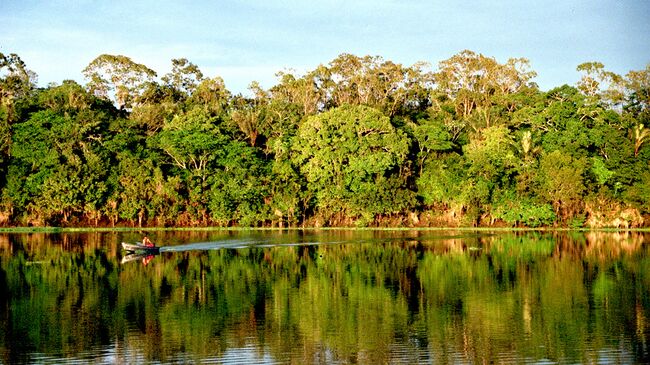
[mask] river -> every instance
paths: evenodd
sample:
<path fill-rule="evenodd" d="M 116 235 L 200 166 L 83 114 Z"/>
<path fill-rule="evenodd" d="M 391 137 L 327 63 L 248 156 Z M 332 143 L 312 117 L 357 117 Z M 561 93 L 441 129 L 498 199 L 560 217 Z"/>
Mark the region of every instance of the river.
<path fill-rule="evenodd" d="M 0 234 L 0 363 L 196 363 L 243 364 L 332 363 L 336 364 L 489 363 L 650 363 L 650 233 L 360 230 L 313 230 L 263 231 L 159 231 L 146 233 L 162 248 L 160 254 L 148 256 L 126 256 L 119 243 L 139 241 L 145 233 L 127 232 Z"/>

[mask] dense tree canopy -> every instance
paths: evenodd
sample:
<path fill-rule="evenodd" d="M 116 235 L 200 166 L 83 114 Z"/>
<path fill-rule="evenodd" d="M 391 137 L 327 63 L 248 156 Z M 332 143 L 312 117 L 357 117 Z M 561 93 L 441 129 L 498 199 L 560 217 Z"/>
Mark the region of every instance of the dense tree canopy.
<path fill-rule="evenodd" d="M 345 54 L 302 75 L 288 72 L 278 74 L 278 83 L 267 90 L 253 82 L 247 95 L 232 95 L 220 77 L 206 77 L 196 65 L 183 58 L 171 60 L 171 71 L 157 80 L 153 70 L 122 55 L 99 55 L 83 71 L 88 83 L 84 86 L 68 80 L 39 89 L 35 84 L 36 76 L 16 54 L 0 55 L 0 223 L 7 225 L 218 225 L 272 226 L 308 225 L 466 225 L 630 227 L 648 225 L 650 212 L 650 66 L 618 76 L 599 62 L 586 62 L 576 67 L 583 75 L 575 86 L 563 85 L 545 92 L 532 81 L 536 75 L 525 58 L 512 58 L 504 62 L 467 50 L 440 62 L 436 70 L 421 62 L 408 67 L 379 57 Z"/>

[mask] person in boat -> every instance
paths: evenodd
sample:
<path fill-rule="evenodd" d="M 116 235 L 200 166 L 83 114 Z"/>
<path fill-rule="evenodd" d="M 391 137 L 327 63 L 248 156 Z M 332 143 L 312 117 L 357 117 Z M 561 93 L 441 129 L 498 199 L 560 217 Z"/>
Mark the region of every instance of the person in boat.
<path fill-rule="evenodd" d="M 151 240 L 146 236 L 145 236 L 142 241 L 143 245 L 147 247 L 155 247 L 155 246 Z M 154 255 L 148 255 L 142 259 L 142 262 L 144 266 L 147 266 L 150 261 L 154 258 Z"/>
<path fill-rule="evenodd" d="M 142 241 L 143 245 L 147 247 L 155 247 L 155 246 L 151 240 L 146 236 L 145 236 Z"/>

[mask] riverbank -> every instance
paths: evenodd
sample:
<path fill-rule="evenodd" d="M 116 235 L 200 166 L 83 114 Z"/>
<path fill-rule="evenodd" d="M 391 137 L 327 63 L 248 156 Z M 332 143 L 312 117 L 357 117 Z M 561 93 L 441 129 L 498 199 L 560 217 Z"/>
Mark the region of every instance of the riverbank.
<path fill-rule="evenodd" d="M 1 227 L 0 233 L 64 233 L 87 232 L 154 232 L 177 231 L 256 231 L 335 231 L 442 231 L 458 231 L 467 232 L 471 231 L 488 232 L 580 232 L 650 232 L 650 227 L 620 229 L 622 228 L 570 228 L 548 227 L 528 228 L 530 227 L 287 227 L 283 228 L 271 227 Z"/>

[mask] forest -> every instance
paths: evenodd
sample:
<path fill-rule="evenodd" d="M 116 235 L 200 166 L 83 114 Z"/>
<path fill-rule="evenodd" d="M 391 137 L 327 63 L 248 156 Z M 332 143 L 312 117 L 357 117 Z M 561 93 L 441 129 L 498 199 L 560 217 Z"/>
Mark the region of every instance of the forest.
<path fill-rule="evenodd" d="M 466 50 L 438 63 L 435 69 L 425 62 L 407 66 L 375 56 L 342 55 L 301 75 L 291 70 L 277 73 L 277 84 L 266 90 L 254 81 L 245 95 L 230 93 L 221 77 L 206 77 L 196 65 L 184 58 L 171 60 L 171 72 L 161 75 L 126 56 L 104 54 L 91 61 L 83 71 L 86 85 L 68 80 L 38 88 L 36 74 L 15 54 L 0 54 L 0 226 L 180 226 L 303 227 L 342 226 L 376 227 L 479 226 L 520 227 L 642 227 L 650 225 L 650 66 L 621 75 L 610 71 L 599 61 L 577 65 L 582 76 L 576 85 L 562 85 L 544 92 L 533 82 L 536 75 L 525 58 L 510 58 L 503 64 L 494 58 Z"/>

